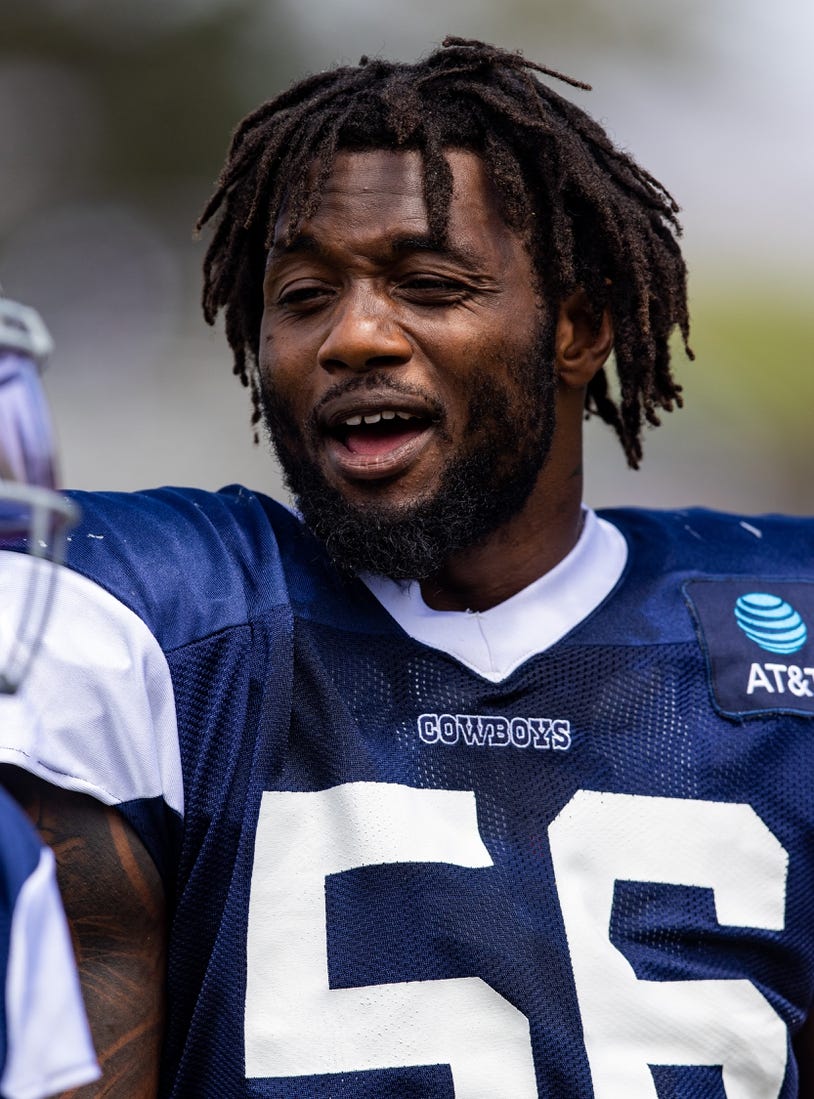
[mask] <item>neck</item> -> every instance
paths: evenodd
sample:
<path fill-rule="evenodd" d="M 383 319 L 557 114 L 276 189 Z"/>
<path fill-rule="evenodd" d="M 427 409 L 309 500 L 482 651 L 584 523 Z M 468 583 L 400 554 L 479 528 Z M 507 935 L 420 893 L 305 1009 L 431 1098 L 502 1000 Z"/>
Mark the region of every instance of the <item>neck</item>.
<path fill-rule="evenodd" d="M 518 514 L 477 545 L 453 554 L 435 574 L 421 582 L 422 599 L 430 607 L 437 610 L 483 611 L 503 602 L 555 567 L 576 546 L 582 527 L 582 463 L 568 471 L 562 470 L 556 460 L 546 463 L 526 504 Z"/>

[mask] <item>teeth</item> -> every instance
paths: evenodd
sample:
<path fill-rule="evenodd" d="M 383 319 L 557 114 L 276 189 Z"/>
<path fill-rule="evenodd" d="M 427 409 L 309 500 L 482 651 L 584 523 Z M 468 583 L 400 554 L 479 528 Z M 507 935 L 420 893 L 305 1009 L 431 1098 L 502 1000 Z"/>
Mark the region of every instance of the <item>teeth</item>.
<path fill-rule="evenodd" d="M 353 415 L 346 418 L 343 422 L 346 426 L 351 427 L 360 426 L 363 422 L 366 424 L 377 424 L 382 420 L 391 421 L 397 418 L 401 420 L 410 420 L 418 418 L 413 414 L 405 411 L 383 410 L 384 411 L 374 413 Z"/>

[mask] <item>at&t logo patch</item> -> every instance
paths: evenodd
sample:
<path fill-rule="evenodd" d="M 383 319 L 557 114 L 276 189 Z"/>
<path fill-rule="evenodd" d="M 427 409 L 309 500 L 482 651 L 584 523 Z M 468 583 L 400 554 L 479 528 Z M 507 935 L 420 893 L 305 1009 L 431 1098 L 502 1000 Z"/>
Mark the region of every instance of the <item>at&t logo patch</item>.
<path fill-rule="evenodd" d="M 766 710 L 814 714 L 814 644 L 808 624 L 814 622 L 814 583 L 807 581 L 792 582 L 763 579 L 741 578 L 691 581 L 684 586 L 699 628 L 699 636 L 706 653 L 713 695 L 720 709 L 737 716 Z"/>

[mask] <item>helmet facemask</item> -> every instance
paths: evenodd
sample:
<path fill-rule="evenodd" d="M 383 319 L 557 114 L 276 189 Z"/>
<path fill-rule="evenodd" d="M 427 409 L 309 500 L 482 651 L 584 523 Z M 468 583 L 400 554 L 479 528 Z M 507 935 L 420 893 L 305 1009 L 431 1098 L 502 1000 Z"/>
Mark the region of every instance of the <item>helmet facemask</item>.
<path fill-rule="evenodd" d="M 43 636 L 54 597 L 58 563 L 64 559 L 67 535 L 79 517 L 77 506 L 54 490 L 55 478 L 54 445 L 50 419 L 39 377 L 39 369 L 50 348 L 50 338 L 35 312 L 0 297 L 0 550 L 11 549 L 23 552 L 3 557 L 0 566 L 0 694 L 13 694 L 22 683 Z"/>

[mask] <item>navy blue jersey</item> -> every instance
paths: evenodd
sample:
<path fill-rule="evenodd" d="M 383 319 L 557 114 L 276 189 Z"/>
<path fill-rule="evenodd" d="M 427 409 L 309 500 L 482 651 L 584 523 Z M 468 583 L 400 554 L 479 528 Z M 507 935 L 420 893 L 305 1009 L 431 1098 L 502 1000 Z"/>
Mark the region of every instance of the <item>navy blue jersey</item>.
<path fill-rule="evenodd" d="M 0 788 L 0 991 L 0 1095 L 5 1099 L 40 1099 L 92 1081 L 99 1075 L 84 1013 L 68 929 L 57 891 L 54 857 L 38 838 L 31 824 L 5 791 Z"/>
<path fill-rule="evenodd" d="M 2 759 L 121 807 L 157 861 L 171 899 L 168 1030 L 162 1096 L 340 1099 L 529 1099 L 533 1097 L 790 1099 L 798 1093 L 791 1043 L 814 999 L 814 522 L 773 517 L 748 520 L 706 512 L 611 511 L 591 520 L 574 554 L 529 592 L 477 616 L 410 609 L 410 587 L 341 577 L 297 519 L 274 502 L 237 488 L 217 494 L 167 489 L 145 494 L 81 496 L 84 524 L 74 535 L 52 627 L 30 684 L 43 714 L 43 728 L 2 748 Z"/>

